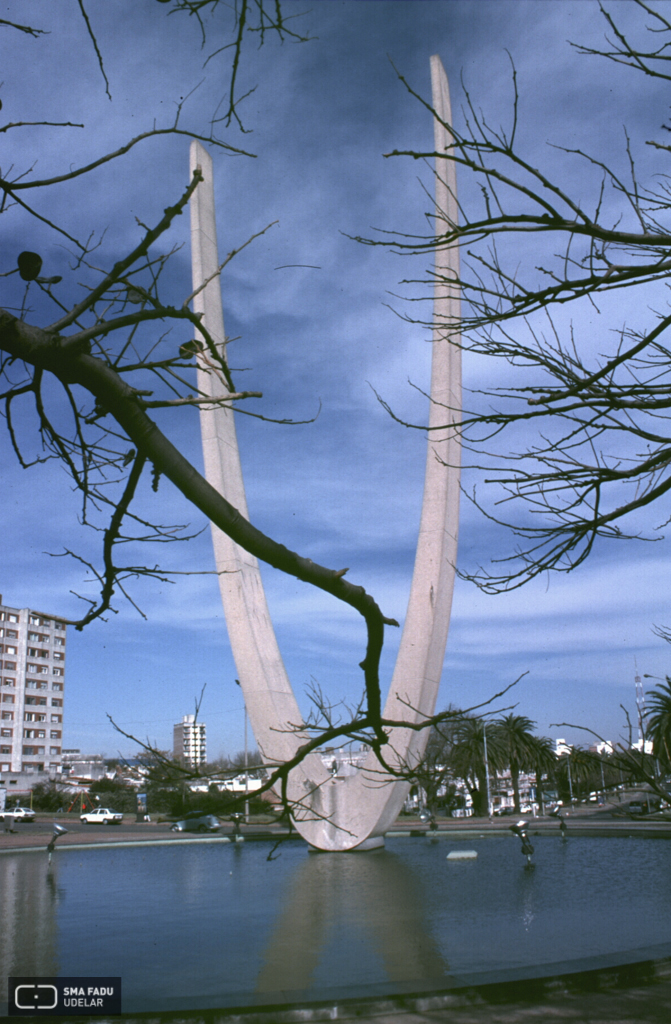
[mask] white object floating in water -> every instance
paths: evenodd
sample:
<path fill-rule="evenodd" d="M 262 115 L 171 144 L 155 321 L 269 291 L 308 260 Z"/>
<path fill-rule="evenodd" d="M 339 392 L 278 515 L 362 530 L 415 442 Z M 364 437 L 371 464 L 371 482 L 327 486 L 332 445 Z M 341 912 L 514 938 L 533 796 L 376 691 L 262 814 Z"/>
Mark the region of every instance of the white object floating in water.
<path fill-rule="evenodd" d="M 478 855 L 476 850 L 454 850 L 447 854 L 447 860 L 465 860 L 476 859 Z"/>

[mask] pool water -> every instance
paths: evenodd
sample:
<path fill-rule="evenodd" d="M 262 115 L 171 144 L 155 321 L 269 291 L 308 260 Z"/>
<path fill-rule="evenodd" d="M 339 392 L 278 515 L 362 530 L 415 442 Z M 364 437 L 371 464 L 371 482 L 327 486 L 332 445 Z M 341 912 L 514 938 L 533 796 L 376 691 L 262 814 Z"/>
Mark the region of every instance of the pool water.
<path fill-rule="evenodd" d="M 269 861 L 270 843 L 143 846 L 117 849 L 57 850 L 49 869 L 44 851 L 0 857 L 0 996 L 7 1003 L 7 976 L 121 976 L 124 1011 L 195 1009 L 350 997 L 447 987 L 475 974 L 485 980 L 498 972 L 537 973 L 545 965 L 632 952 L 671 941 L 671 843 L 661 840 L 534 837 L 534 866 L 528 869 L 516 836 L 465 841 L 389 839 L 385 850 L 364 854 L 312 854 L 296 840 L 282 844 Z M 446 860 L 451 849 L 476 849 L 477 860 Z"/>

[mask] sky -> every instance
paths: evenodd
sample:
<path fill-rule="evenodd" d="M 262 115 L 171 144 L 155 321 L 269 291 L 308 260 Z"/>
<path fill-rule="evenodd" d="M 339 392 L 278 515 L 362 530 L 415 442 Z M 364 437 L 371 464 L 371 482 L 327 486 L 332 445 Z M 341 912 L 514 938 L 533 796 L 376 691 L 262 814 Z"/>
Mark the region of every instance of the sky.
<path fill-rule="evenodd" d="M 331 568 L 350 567 L 349 578 L 374 594 L 385 615 L 404 620 L 421 502 L 426 437 L 393 422 L 375 398 L 374 387 L 401 417 L 421 424 L 428 410 L 418 388 L 428 385 L 430 350 L 425 330 L 399 317 L 409 309 L 402 296 L 422 293 L 398 282 L 426 274 L 428 260 L 360 245 L 351 236 L 425 232 L 431 170 L 420 161 L 383 156 L 392 150 L 432 148 L 431 116 L 404 88 L 397 71 L 422 95 L 429 96 L 429 56 L 438 52 L 448 73 L 456 122 L 462 124 L 463 80 L 491 122 L 510 122 L 512 56 L 520 90 L 520 144 L 530 160 L 565 179 L 580 196 L 594 196 L 595 173 L 550 145 L 583 148 L 624 168 L 623 124 L 629 128 L 643 177 L 666 171 L 664 157 L 644 147 L 669 113 L 662 84 L 575 52 L 569 40 L 600 46 L 605 23 L 592 2 L 517 0 L 284 0 L 308 42 L 248 42 L 239 73 L 244 129 L 220 126 L 220 138 L 255 157 L 213 150 L 220 252 L 227 252 L 273 221 L 277 223 L 232 261 L 222 276 L 224 315 L 239 386 L 264 392 L 258 410 L 268 416 L 316 422 L 288 427 L 239 416 L 238 432 L 252 522 L 284 544 Z M 616 740 L 625 726 L 621 703 L 634 712 L 634 673 L 665 676 L 669 651 L 651 627 L 668 623 L 666 509 L 654 509 L 644 522 L 657 542 L 601 543 L 587 562 L 571 575 L 544 577 L 511 594 L 488 596 L 458 580 L 438 705 L 475 706 L 523 675 L 504 703 L 535 721 L 539 734 L 588 743 L 587 734 L 554 723 L 573 722 Z M 110 100 L 76 0 L 4 3 L 3 17 L 49 31 L 38 39 L 4 28 L 2 115 L 9 121 L 69 121 L 85 127 L 24 127 L 3 133 L 3 167 L 45 178 L 94 159 L 153 125 L 168 126 L 182 100 L 181 125 L 204 131 L 227 86 L 229 54 L 206 58 L 230 39 L 223 16 L 207 18 L 204 48 L 195 19 L 167 14 L 164 4 L 89 0 L 86 6 L 109 80 Z M 181 573 L 170 583 L 138 580 L 131 592 L 144 617 L 126 603 L 80 632 L 69 629 L 64 747 L 111 756 L 135 750 L 108 722 L 168 749 L 174 723 L 190 712 L 205 685 L 200 717 L 207 724 L 210 759 L 242 749 L 244 714 L 215 577 L 210 537 L 202 517 L 163 480 L 156 495 L 144 489 L 140 505 L 163 522 L 191 524 L 196 539 L 146 554 L 150 562 Z M 100 551 L 100 535 L 79 525 L 77 500 L 63 471 L 51 462 L 22 470 L 2 432 L 2 592 L 4 603 L 76 619 L 83 611 L 75 593 L 92 593 L 79 562 L 55 556 L 67 548 L 93 560 Z M 81 238 L 96 232 L 95 266 L 108 268 L 139 241 L 142 223 L 155 223 L 188 183 L 188 138 L 153 138 L 87 177 L 29 196 L 38 212 Z M 263 574 L 279 642 L 297 697 L 316 682 L 335 700 L 357 699 L 365 632 L 356 614 L 318 591 L 266 568 Z M 41 252 L 45 274 L 62 274 L 64 302 L 87 276 L 75 268 L 68 240 L 13 207 L 0 218 L 0 249 L 11 266 L 22 248 Z M 514 539 L 462 502 L 459 565 L 468 569 L 513 550 Z M 167 241 L 180 247 L 166 274 L 172 303 L 179 306 L 191 290 L 187 216 L 174 224 Z M 602 318 L 580 311 L 589 344 L 598 347 L 602 332 L 637 319 L 626 294 L 609 303 Z M 201 465 L 197 414 L 187 411 L 156 419 L 197 465 Z M 498 365 L 465 358 L 464 387 L 494 386 L 503 371 Z M 15 309 L 23 297 L 16 275 L 0 280 L 1 305 Z M 27 451 L 39 451 L 30 414 L 16 411 Z M 634 4 L 614 2 L 607 6 L 627 26 L 640 24 Z M 382 679 L 391 675 L 398 636 L 388 631 Z M 464 176 L 458 186 L 463 202 L 476 201 L 475 185 Z M 32 322 L 48 324 L 55 314 L 37 305 Z"/>

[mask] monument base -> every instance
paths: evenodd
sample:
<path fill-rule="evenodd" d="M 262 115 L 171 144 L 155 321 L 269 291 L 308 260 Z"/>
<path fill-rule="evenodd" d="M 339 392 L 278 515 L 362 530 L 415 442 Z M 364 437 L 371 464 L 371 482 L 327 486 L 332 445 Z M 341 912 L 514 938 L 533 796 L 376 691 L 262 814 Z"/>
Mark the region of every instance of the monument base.
<path fill-rule="evenodd" d="M 384 836 L 374 836 L 366 839 L 361 843 L 355 847 L 345 850 L 326 850 L 315 846 L 309 845 L 309 853 L 329 853 L 338 852 L 349 853 L 366 852 L 385 848 L 385 842 Z"/>

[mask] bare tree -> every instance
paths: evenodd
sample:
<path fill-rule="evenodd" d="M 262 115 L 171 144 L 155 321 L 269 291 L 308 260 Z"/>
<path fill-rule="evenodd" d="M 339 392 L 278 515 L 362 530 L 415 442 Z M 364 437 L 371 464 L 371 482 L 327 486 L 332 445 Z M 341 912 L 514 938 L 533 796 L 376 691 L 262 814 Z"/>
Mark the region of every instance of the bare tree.
<path fill-rule="evenodd" d="M 198 390 L 195 372 L 198 366 L 217 378 L 222 403 L 240 405 L 262 397 L 259 391 L 237 389 L 233 371 L 191 306 L 195 293 L 176 296 L 166 290 L 166 268 L 177 247 L 171 236 L 174 220 L 182 214 L 202 178 L 199 170 L 150 225 L 137 220 L 138 241 L 129 251 L 106 264 L 86 227 L 78 233 L 37 211 L 25 198 L 32 189 L 45 207 L 54 188 L 80 178 L 93 181 L 97 170 L 151 137 L 185 135 L 243 156 L 251 154 L 218 138 L 216 117 L 205 134 L 182 124 L 182 102 L 173 123 L 164 128 L 156 126 L 86 164 L 35 179 L 29 171 L 0 179 L 5 209 L 17 208 L 25 220 L 23 236 L 29 242 L 34 217 L 67 241 L 73 255 L 69 278 L 43 274 L 41 255 L 29 246 L 2 270 L 7 290 L 21 279 L 21 308 L 0 308 L 0 399 L 13 452 L 23 467 L 54 459 L 64 467 L 81 502 L 80 520 L 101 533 L 101 555 L 97 563 L 66 546 L 64 554 L 81 562 L 98 585 L 98 594 L 81 618 L 66 620 L 79 631 L 114 608 L 119 594 L 136 606 L 130 584 L 140 578 L 167 580 L 172 574 L 154 562 L 126 561 L 121 553 L 140 544 L 164 544 L 191 537 L 185 527 L 164 524 L 146 514 L 138 498 L 143 480 L 149 479 L 155 492 L 162 477 L 170 481 L 188 502 L 246 550 L 276 569 L 322 590 L 355 609 L 364 619 L 366 638 L 362 668 L 364 694 L 359 705 L 336 716 L 323 704 L 313 721 L 295 723 L 296 730 L 309 737 L 289 762 L 270 766 L 261 790 L 280 787 L 286 807 L 289 772 L 309 753 L 340 735 L 366 742 L 378 752 L 382 772 L 387 767 L 382 752 L 392 727 L 407 724 L 382 720 L 379 669 L 385 626 L 398 624 L 386 616 L 363 587 L 345 580 L 346 568 L 321 566 L 257 529 L 203 478 L 191 461 L 154 419 L 154 410 L 167 409 L 174 415 L 214 401 Z M 141 743 L 151 773 L 179 784 L 202 774 L 179 764 L 149 741 Z M 32 411 L 41 448 L 37 457 L 26 454 L 34 440 L 25 434 L 26 406 Z M 103 55 L 83 5 L 79 5 L 106 80 Z M 174 3 L 173 11 L 201 14 L 208 4 Z M 253 236 L 228 254 L 218 272 L 251 240 Z M 240 410 L 266 420 L 263 412 Z M 278 6 L 276 32 L 283 27 Z M 8 132 L 19 125 L 10 123 L 0 129 Z M 237 73 L 238 48 L 231 75 Z M 229 99 L 234 106 L 234 79 Z M 176 343 L 170 329 L 180 332 Z"/>
<path fill-rule="evenodd" d="M 251 36 L 262 46 L 267 35 L 273 35 L 281 41 L 306 42 L 311 38 L 308 32 L 296 32 L 296 22 L 306 13 L 302 10 L 292 14 L 286 13 L 279 0 L 238 0 L 232 5 L 221 0 L 156 0 L 160 4 L 169 5 L 169 14 L 184 13 L 196 19 L 201 29 L 202 45 L 206 47 L 208 22 L 218 15 L 227 19 L 230 24 L 229 32 L 231 40 L 209 53 L 205 63 L 222 55 L 230 55 L 230 70 L 228 90 L 219 102 L 212 123 L 222 123 L 227 127 L 236 122 L 241 130 L 245 130 L 238 112 L 238 103 L 245 99 L 253 89 L 239 97 L 237 96 L 238 76 L 245 40 Z"/>
<path fill-rule="evenodd" d="M 112 263 L 95 257 L 96 247 L 84 225 L 79 233 L 38 212 L 27 199 L 32 189 L 47 205 L 51 191 L 64 182 L 92 178 L 100 167 L 119 158 L 150 137 L 184 135 L 244 156 L 250 154 L 218 138 L 216 117 L 205 134 L 182 124 L 183 104 L 179 103 L 175 120 L 165 127 L 152 127 L 124 145 L 83 165 L 37 179 L 23 169 L 0 180 L 4 197 L 2 209 L 15 208 L 24 216 L 26 249 L 0 273 L 18 274 L 24 285 L 20 309 L 0 309 L 0 396 L 12 449 L 23 467 L 36 461 L 57 460 L 67 471 L 81 502 L 81 520 L 101 532 L 101 555 L 97 563 L 67 548 L 65 553 L 83 563 L 98 583 L 98 595 L 84 615 L 69 623 L 79 630 L 109 611 L 119 593 L 134 604 L 130 583 L 139 578 L 167 579 L 170 573 L 149 560 L 141 564 L 125 561 L 121 554 L 133 542 L 165 544 L 190 537 L 185 527 L 162 524 L 137 510 L 140 483 L 148 477 L 156 491 L 163 476 L 172 483 L 189 504 L 261 561 L 326 592 L 355 609 L 364 621 L 366 633 L 361 703 L 337 712 L 323 701 L 312 720 L 294 724 L 308 738 L 289 762 L 272 766 L 262 788 L 280 786 L 285 800 L 288 774 L 308 753 L 342 736 L 373 747 L 383 772 L 405 777 L 411 766 L 389 767 L 383 754 L 389 731 L 395 727 L 423 729 L 445 722 L 449 712 L 412 724 L 382 718 L 379 668 L 385 626 L 398 624 L 383 613 L 369 593 L 346 579 L 347 568 L 321 566 L 260 531 L 213 489 L 153 417 L 156 409 L 168 409 L 174 414 L 212 402 L 194 383 L 197 364 L 219 380 L 226 392 L 222 401 L 263 420 L 264 414 L 249 409 L 249 403 L 262 397 L 258 391 L 238 389 L 230 366 L 190 306 L 193 295 L 166 294 L 166 268 L 176 249 L 170 233 L 201 179 L 198 170 L 150 225 L 139 222 L 137 244 Z M 42 274 L 42 258 L 29 244 L 34 217 L 66 241 L 74 254 L 67 294 L 78 292 L 75 302 L 65 297 L 59 278 Z M 238 6 L 228 122 L 235 121 L 235 81 L 241 52 L 239 41 L 252 9 L 262 18 L 263 31 L 285 31 L 278 7 L 274 21 L 265 19 L 263 4 Z M 42 453 L 31 460 L 17 407 L 29 405 L 36 419 Z M 172 0 L 171 12 L 201 17 L 218 9 L 217 1 Z M 163 769 L 182 781 L 194 775 L 164 755 Z M 79 4 L 104 75 L 104 56 L 83 6 Z M 155 763 L 157 753 L 149 742 L 142 746 Z M 168 327 L 181 331 L 177 344 L 168 333 Z M 241 249 L 251 238 L 230 253 L 218 271 Z M 0 131 L 9 132 L 20 125 L 8 122 Z M 28 32 L 28 26 L 13 26 L 14 31 Z"/>
<path fill-rule="evenodd" d="M 671 422 L 669 418 L 671 375 L 671 315 L 664 285 L 671 270 L 671 198 L 668 175 L 669 142 L 663 137 L 645 143 L 659 154 L 659 166 L 643 185 L 637 177 L 634 148 L 625 129 L 622 146 L 630 173 L 620 175 L 595 154 L 554 146 L 548 150 L 547 168 L 534 166 L 519 144 L 517 74 L 512 67 L 513 101 L 510 127 L 494 129 L 467 90 L 462 129 L 449 124 L 459 176 L 473 176 L 475 201 L 461 209 L 459 222 L 434 221 L 439 234 L 420 238 L 401 234 L 358 241 L 422 255 L 442 246 L 462 249 L 462 319 L 442 325 L 448 334 L 461 332 L 463 348 L 508 363 L 510 386 L 471 392 L 473 408 L 461 417 L 462 439 L 492 501 L 473 490 L 468 497 L 496 524 L 512 527 L 519 543 L 510 555 L 462 575 L 492 594 L 515 588 L 547 570 L 570 572 L 589 555 L 597 538 L 622 539 L 644 535 L 641 511 L 664 498 L 671 488 Z M 604 49 L 576 45 L 576 51 L 641 72 L 655 85 L 668 80 L 671 27 L 667 6 L 635 0 L 642 24 L 625 32 L 616 22 L 623 8 L 599 5 L 609 32 Z M 609 297 L 632 288 L 629 323 L 615 323 L 609 339 L 600 332 L 598 352 L 584 320 L 565 327 L 568 311 L 581 318 L 586 309 L 609 311 Z M 576 186 L 556 179 L 557 151 L 591 171 Z M 434 157 L 433 152 L 395 151 L 387 156 Z M 424 106 L 430 106 L 408 85 L 409 90 Z"/>

